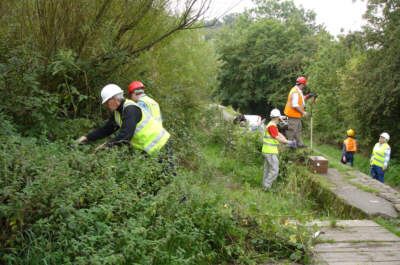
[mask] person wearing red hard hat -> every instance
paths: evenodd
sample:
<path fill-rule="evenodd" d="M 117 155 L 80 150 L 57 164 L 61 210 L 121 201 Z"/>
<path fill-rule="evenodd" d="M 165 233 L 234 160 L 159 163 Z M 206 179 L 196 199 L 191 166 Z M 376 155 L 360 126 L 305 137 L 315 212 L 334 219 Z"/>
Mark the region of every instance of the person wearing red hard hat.
<path fill-rule="evenodd" d="M 135 81 L 131 82 L 128 88 L 128 95 L 127 93 L 128 98 L 132 100 L 138 104 L 141 108 L 145 110 L 156 120 L 162 123 L 162 118 L 160 108 L 158 103 L 153 99 L 148 96 L 144 93 L 144 89 L 145 87 L 142 82 L 138 81 Z"/>
<path fill-rule="evenodd" d="M 307 79 L 302 76 L 297 78 L 295 86 L 291 89 L 287 99 L 287 102 L 284 110 L 284 114 L 288 117 L 288 127 L 287 136 L 289 140 L 296 140 L 298 148 L 305 147 L 301 139 L 302 127 L 302 123 L 301 118 L 307 114 L 304 109 L 305 105 L 305 98 L 303 94 L 303 89 L 306 85 Z"/>

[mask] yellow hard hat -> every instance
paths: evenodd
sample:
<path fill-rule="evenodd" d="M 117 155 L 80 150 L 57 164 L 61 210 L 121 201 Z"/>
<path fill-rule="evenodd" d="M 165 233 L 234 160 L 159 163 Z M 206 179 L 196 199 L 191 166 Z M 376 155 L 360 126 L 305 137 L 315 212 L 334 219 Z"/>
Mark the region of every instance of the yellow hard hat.
<path fill-rule="evenodd" d="M 353 137 L 354 135 L 354 130 L 353 129 L 349 129 L 348 131 L 347 129 L 347 135 Z"/>

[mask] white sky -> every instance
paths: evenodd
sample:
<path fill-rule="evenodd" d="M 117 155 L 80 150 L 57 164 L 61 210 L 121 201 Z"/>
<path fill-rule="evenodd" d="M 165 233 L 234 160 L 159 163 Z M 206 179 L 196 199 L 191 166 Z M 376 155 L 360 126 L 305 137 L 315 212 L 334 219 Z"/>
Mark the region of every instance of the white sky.
<path fill-rule="evenodd" d="M 348 33 L 348 31 L 360 30 L 365 23 L 362 19 L 362 15 L 366 12 L 366 3 L 359 0 L 357 0 L 354 4 L 352 0 L 293 0 L 296 5 L 298 6 L 302 5 L 306 10 L 313 10 L 316 14 L 316 22 L 319 24 L 324 24 L 326 28 L 331 34 L 336 35 L 341 33 L 341 28 L 345 29 L 343 33 Z M 251 0 L 214 0 L 209 11 L 209 17 L 216 17 L 234 12 L 241 12 L 247 8 L 252 8 L 254 5 Z"/>

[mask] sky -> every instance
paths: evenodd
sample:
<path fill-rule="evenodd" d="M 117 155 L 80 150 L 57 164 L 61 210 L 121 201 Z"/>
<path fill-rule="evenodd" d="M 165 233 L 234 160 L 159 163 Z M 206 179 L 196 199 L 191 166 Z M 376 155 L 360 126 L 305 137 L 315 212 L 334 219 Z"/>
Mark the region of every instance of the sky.
<path fill-rule="evenodd" d="M 341 34 L 341 28 L 345 29 L 343 33 L 348 33 L 349 31 L 360 30 L 361 26 L 365 24 L 365 22 L 362 17 L 366 10 L 366 1 L 357 0 L 354 4 L 352 0 L 293 0 L 296 5 L 298 6 L 302 5 L 306 10 L 313 10 L 316 14 L 316 22 L 319 24 L 324 24 L 327 30 L 333 35 Z M 248 8 L 254 7 L 251 0 L 214 0 L 209 11 L 209 17 L 218 17 L 224 14 L 235 12 L 241 12 Z"/>

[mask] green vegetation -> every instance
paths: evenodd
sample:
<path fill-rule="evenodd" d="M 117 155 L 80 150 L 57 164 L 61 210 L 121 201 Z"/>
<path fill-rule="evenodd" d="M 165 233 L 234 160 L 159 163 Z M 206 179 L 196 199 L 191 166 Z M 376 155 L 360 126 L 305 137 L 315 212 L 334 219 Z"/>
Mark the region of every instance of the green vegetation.
<path fill-rule="evenodd" d="M 352 170 L 353 168 L 366 174 L 370 173 L 369 157 L 367 157 L 362 154 L 356 153 L 354 156 L 354 167 L 352 168 L 348 165 L 343 165 L 340 161 L 342 153 L 341 149 L 329 145 L 323 144 L 319 144 L 313 143 L 314 150 L 315 154 L 324 156 L 329 159 L 329 166 L 337 168 L 339 171 L 344 172 Z M 389 162 L 389 167 L 385 175 L 385 182 L 392 185 L 396 186 L 400 186 L 400 182 L 399 175 L 400 169 L 396 159 L 394 159 Z M 304 140 L 305 143 L 309 144 L 309 140 Z"/>
<path fill-rule="evenodd" d="M 265 115 L 274 107 L 284 108 L 288 89 L 292 87 L 296 77 L 304 72 L 305 62 L 316 52 L 317 46 L 314 42 L 317 27 L 314 21 L 315 14 L 295 7 L 292 1 L 279 2 L 275 1 L 259 1 L 259 7 L 247 14 L 242 14 L 227 21 L 215 36 L 217 50 L 221 57 L 222 66 L 219 76 L 220 85 L 216 93 L 225 105 L 231 105 L 242 112 L 247 112 L 261 115 Z"/>
<path fill-rule="evenodd" d="M 261 155 L 262 137 L 258 132 L 250 133 L 220 119 L 219 111 L 209 106 L 219 100 L 232 106 L 226 110 L 235 115 L 235 109 L 261 115 L 276 107 L 283 108 L 288 91 L 297 75 L 307 75 L 310 89 L 320 94 L 314 110 L 316 139 L 321 143 L 340 144 L 346 127 L 354 128 L 359 139 L 361 154 L 367 154 L 380 131 L 385 129 L 393 136 L 397 134 L 398 108 L 397 43 L 398 8 L 389 1 L 382 1 L 384 21 L 377 25 L 373 14 L 377 1 L 370 0 L 367 15 L 371 25 L 364 34 L 356 33 L 334 39 L 320 26 L 314 23 L 315 14 L 294 6 L 293 1 L 256 0 L 257 8 L 247 13 L 227 16 L 218 29 L 202 30 L 204 23 L 199 20 L 211 0 L 186 0 L 179 12 L 171 9 L 175 2 L 171 0 L 110 1 L 66 0 L 2 0 L 0 5 L 0 96 L 3 100 L 0 111 L 0 264 L 257 264 L 282 260 L 307 264 L 310 260 L 311 232 L 300 225 L 314 219 L 365 218 L 364 214 L 335 197 L 322 177 L 308 173 L 306 166 L 308 153 L 303 150 L 289 151 L 283 147 L 280 154 L 280 175 L 269 192 L 262 192 L 263 159 Z M 73 140 L 102 123 L 109 115 L 99 102 L 99 91 L 107 83 L 116 83 L 124 89 L 133 80 L 144 81 L 148 93 L 160 103 L 165 127 L 172 135 L 177 175 L 170 174 L 159 156 L 149 157 L 128 146 L 118 147 L 91 154 L 95 145 L 76 145 Z M 341 152 L 334 147 L 321 144 L 316 149 L 332 158 L 332 165 L 343 171 L 351 170 L 339 162 Z M 393 159 L 386 177 L 390 184 L 400 185 L 398 163 Z M 368 172 L 368 158 L 356 154 L 355 167 Z M 374 91 L 381 91 L 383 95 L 376 100 Z M 382 223 L 392 229 L 396 223 Z M 393 150 L 399 139 L 393 138 Z M 307 118 L 304 131 L 309 131 Z"/>
<path fill-rule="evenodd" d="M 399 224 L 398 220 L 387 220 L 380 218 L 376 218 L 374 221 L 378 223 L 380 225 L 384 227 L 391 232 L 399 237 L 400 237 L 400 222 Z"/>
<path fill-rule="evenodd" d="M 355 186 L 361 190 L 371 193 L 378 194 L 380 191 L 376 189 L 364 186 L 358 183 L 354 183 L 352 182 L 349 184 L 351 184 Z"/>
<path fill-rule="evenodd" d="M 283 110 L 289 90 L 294 84 L 297 76 L 304 75 L 308 80 L 304 93 L 312 92 L 318 95 L 315 105 L 308 101 L 306 108 L 308 114 L 313 107 L 314 139 L 318 142 L 340 148 L 345 137 L 345 132 L 350 128 L 354 129 L 358 144 L 359 153 L 368 157 L 381 132 L 387 131 L 393 137 L 389 143 L 392 147 L 392 157 L 386 179 L 391 184 L 400 186 L 399 156 L 396 147 L 400 142 L 396 136 L 400 133 L 398 109 L 400 102 L 400 77 L 398 73 L 400 56 L 396 49 L 400 44 L 399 31 L 400 21 L 398 4 L 392 1 L 367 1 L 368 10 L 365 15 L 368 23 L 363 32 L 354 32 L 334 38 L 314 22 L 315 14 L 294 5 L 292 1 L 259 0 L 256 8 L 244 14 L 229 17 L 218 33 L 214 35 L 219 53 L 223 64 L 218 77 L 220 85 L 216 93 L 224 104 L 230 104 L 242 112 L 265 115 L 273 108 L 277 107 Z M 368 171 L 368 163 L 364 164 L 363 159 L 355 158 L 364 173 Z M 310 120 L 309 116 L 304 118 L 304 130 L 309 132 Z M 340 169 L 344 169 L 336 162 L 331 164 Z"/>
<path fill-rule="evenodd" d="M 357 177 L 350 175 L 346 175 L 345 178 L 347 180 L 355 179 Z"/>

